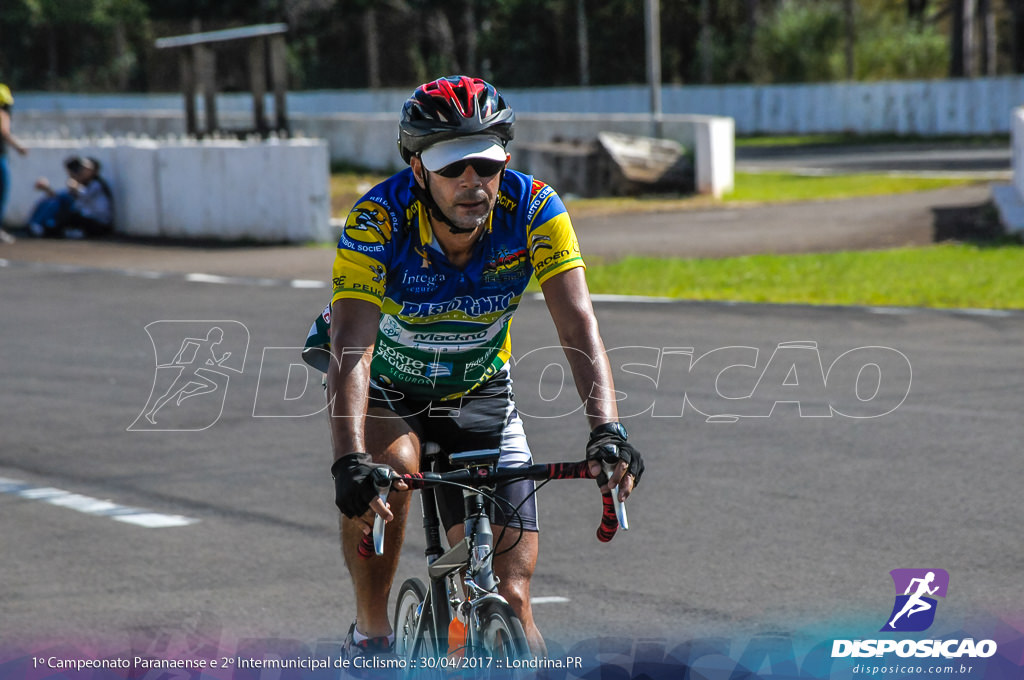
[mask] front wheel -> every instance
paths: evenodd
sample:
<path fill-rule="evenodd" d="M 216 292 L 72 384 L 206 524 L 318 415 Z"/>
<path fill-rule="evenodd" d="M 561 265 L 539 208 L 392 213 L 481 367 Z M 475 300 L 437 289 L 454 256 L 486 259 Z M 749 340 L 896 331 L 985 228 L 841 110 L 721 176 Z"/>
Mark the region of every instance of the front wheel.
<path fill-rule="evenodd" d="M 396 601 L 393 627 L 395 634 L 395 642 L 394 651 L 399 658 L 410 660 L 426 656 L 436 656 L 437 652 L 434 638 L 431 632 L 431 619 L 430 604 L 426 599 L 426 588 L 420 579 L 410 578 L 402 584 Z"/>
<path fill-rule="evenodd" d="M 473 617 L 473 636 L 474 652 L 476 656 L 512 660 L 531 659 L 530 648 L 522 624 L 508 603 L 500 600 L 489 600 L 482 603 L 475 609 Z"/>

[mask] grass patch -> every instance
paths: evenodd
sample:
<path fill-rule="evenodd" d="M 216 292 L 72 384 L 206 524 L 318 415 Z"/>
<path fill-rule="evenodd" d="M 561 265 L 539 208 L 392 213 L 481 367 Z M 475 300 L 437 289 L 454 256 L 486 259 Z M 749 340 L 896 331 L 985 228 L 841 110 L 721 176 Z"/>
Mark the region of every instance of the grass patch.
<path fill-rule="evenodd" d="M 1024 309 L 1024 247 L 1006 240 L 992 245 L 944 244 L 922 248 L 787 256 L 765 255 L 719 259 L 667 260 L 651 258 L 628 257 L 613 263 L 590 262 L 587 276 L 592 292 L 667 297 L 683 299 L 830 305 L 910 306 L 914 307 Z"/>
<path fill-rule="evenodd" d="M 735 190 L 725 197 L 725 202 L 782 202 L 835 199 L 917 192 L 971 184 L 972 180 L 960 178 L 944 178 L 862 173 L 835 175 L 802 175 L 780 172 L 735 173 Z"/>
<path fill-rule="evenodd" d="M 356 202 L 360 198 L 375 185 L 385 180 L 390 175 L 361 170 L 351 170 L 342 172 L 333 172 L 330 177 L 331 215 L 336 218 L 344 218 L 352 208 Z"/>
<path fill-rule="evenodd" d="M 738 171 L 735 175 L 735 189 L 718 201 L 706 196 L 683 196 L 655 195 L 632 197 L 565 198 L 566 206 L 574 217 L 632 212 L 650 212 L 695 209 L 731 203 L 779 203 L 814 200 L 829 200 L 926 191 L 978 183 L 978 181 L 966 178 L 944 178 L 878 174 L 803 175 L 781 172 L 747 173 Z"/>

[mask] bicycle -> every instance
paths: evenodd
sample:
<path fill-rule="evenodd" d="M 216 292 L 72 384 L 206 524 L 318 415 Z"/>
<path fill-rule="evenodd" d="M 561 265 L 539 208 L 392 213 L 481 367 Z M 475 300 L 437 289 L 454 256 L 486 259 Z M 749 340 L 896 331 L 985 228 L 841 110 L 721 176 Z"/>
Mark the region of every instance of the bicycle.
<path fill-rule="evenodd" d="M 544 482 L 555 479 L 593 479 L 586 461 L 543 464 L 514 468 L 498 468 L 499 451 L 471 451 L 447 456 L 456 469 L 438 473 L 441 451 L 437 444 L 427 443 L 423 448 L 424 458 L 429 462 L 430 472 L 400 475 L 385 467 L 374 470 L 374 482 L 381 499 L 385 500 L 393 482 L 402 479 L 411 490 L 420 489 L 429 587 L 418 578 L 407 579 L 399 589 L 394 611 L 395 653 L 414 667 L 421 663 L 435 664 L 439 668 L 486 668 L 482 664 L 528 659 L 531 655 L 523 628 L 511 605 L 497 592 L 498 580 L 492 570 L 495 542 L 485 501 L 497 501 L 493 493 L 499 483 L 528 479 Z M 465 502 L 465 537 L 445 552 L 441 542 L 441 529 L 435 489 L 443 484 L 462 488 Z M 629 529 L 624 505 L 617 500 L 617 487 L 603 494 L 602 520 L 597 532 L 598 541 L 609 542 L 619 527 Z M 372 534 L 364 536 L 358 550 L 363 559 L 383 552 L 385 522 L 377 516 Z M 454 617 L 465 623 L 465 639 L 450 645 L 449 632 Z M 603 464 L 604 474 L 610 475 L 612 464 Z"/>

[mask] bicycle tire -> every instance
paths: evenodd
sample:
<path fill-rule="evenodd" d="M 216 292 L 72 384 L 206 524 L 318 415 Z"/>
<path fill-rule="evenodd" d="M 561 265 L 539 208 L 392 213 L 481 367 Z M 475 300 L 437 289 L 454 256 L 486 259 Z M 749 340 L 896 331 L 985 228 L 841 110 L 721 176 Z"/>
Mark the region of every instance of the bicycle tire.
<path fill-rule="evenodd" d="M 476 610 L 474 623 L 475 631 L 474 639 L 477 647 L 473 650 L 476 656 L 519 660 L 531 658 L 530 648 L 521 622 L 510 605 L 506 602 L 498 600 L 489 600 L 480 604 Z"/>
<path fill-rule="evenodd" d="M 431 619 L 430 604 L 426 602 L 426 588 L 419 578 L 409 578 L 402 584 L 396 600 L 393 627 L 395 634 L 395 642 L 394 651 L 398 657 L 410 660 L 426 656 L 437 656 L 436 641 L 431 633 L 430 625 Z M 419 622 L 423 621 L 422 628 Z"/>

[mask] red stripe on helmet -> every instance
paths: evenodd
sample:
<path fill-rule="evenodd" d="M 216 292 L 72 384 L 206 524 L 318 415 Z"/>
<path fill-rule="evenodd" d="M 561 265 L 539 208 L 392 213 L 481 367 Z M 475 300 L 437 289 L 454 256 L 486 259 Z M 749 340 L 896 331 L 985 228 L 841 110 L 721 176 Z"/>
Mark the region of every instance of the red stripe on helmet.
<path fill-rule="evenodd" d="M 471 118 L 474 114 L 475 102 L 480 94 L 486 92 L 486 83 L 478 78 L 472 78 L 461 76 L 455 81 L 449 78 L 441 78 L 423 86 L 423 91 L 431 96 L 442 98 L 452 105 L 463 118 Z M 489 115 L 490 111 L 485 111 L 484 116 Z"/>

